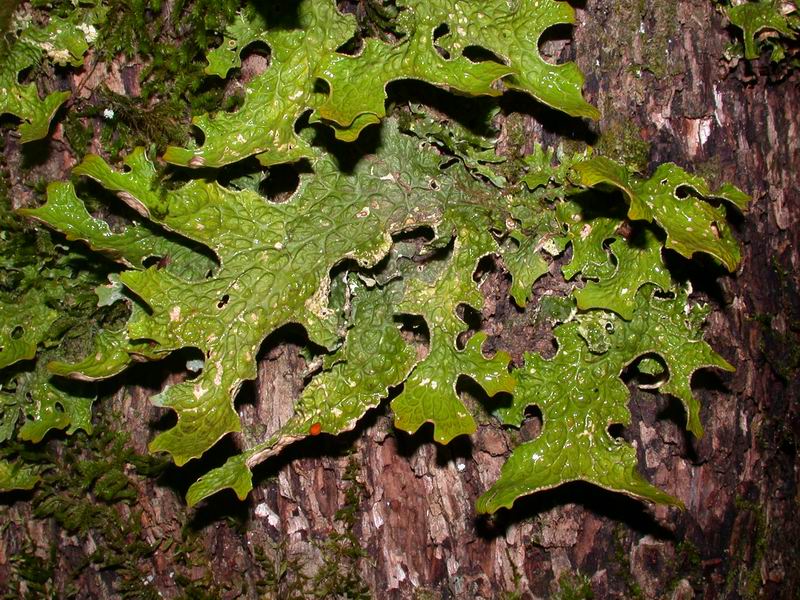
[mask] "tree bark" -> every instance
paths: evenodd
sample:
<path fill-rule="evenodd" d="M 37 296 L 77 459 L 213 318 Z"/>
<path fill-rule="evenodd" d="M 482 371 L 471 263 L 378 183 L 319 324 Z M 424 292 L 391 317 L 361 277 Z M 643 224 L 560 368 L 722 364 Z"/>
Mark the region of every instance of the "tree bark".
<path fill-rule="evenodd" d="M 475 499 L 494 481 L 509 450 L 508 432 L 486 422 L 471 440 L 460 438 L 444 448 L 435 444 L 426 428 L 411 437 L 392 428 L 386 403 L 365 417 L 352 434 L 298 443 L 256 470 L 255 489 L 244 504 L 222 493 L 195 511 L 187 510 L 180 497 L 188 477 L 173 469 L 156 481 L 138 478 L 142 536 L 157 548 L 135 566 L 143 582 L 167 598 L 188 590 L 181 577 L 200 582 L 222 598 L 353 596 L 365 588 L 375 598 L 512 598 L 585 597 L 589 589 L 596 598 L 796 598 L 800 583 L 797 440 L 800 430 L 796 389 L 800 315 L 797 272 L 800 172 L 800 77 L 760 61 L 732 64 L 722 58 L 733 33 L 707 0 L 592 0 L 578 7 L 578 22 L 568 42 L 555 33 L 542 47 L 558 60 L 575 59 L 587 77 L 586 95 L 605 115 L 595 129 L 515 97 L 503 105 L 521 112 L 529 140 L 552 143 L 566 136 L 593 142 L 639 136 L 649 143 L 645 167 L 669 161 L 709 177 L 712 184 L 732 182 L 754 196 L 750 211 L 736 224 L 744 256 L 739 272 L 729 277 L 701 260 L 699 268 L 683 263 L 698 298 L 714 305 L 705 337 L 737 370 L 732 374 L 704 371 L 694 377 L 706 434 L 699 440 L 684 432 L 685 417 L 679 404 L 657 394 L 634 390 L 630 405 L 633 419 L 624 436 L 638 448 L 641 469 L 649 480 L 685 502 L 686 510 L 650 506 L 585 484 L 571 484 L 521 500 L 491 520 L 475 515 Z M 6 498 L 0 545 L 0 582 L 28 539 L 43 562 L 55 546 L 54 589 L 62 596 L 71 582 L 81 598 L 118 598 L 118 571 L 83 569 L 77 581 L 67 579 L 94 544 L 88 536 L 67 534 L 50 520 L 31 518 L 30 494 Z M 238 404 L 244 420 L 276 429 L 290 416 L 292 403 L 302 389 L 304 364 L 299 333 L 286 328 L 264 343 L 257 380 Z M 163 415 L 148 402 L 165 375 L 140 368 L 114 397 L 103 401 L 122 418 L 136 448 L 142 453 Z M 525 315 L 509 305 L 506 277 L 495 271 L 485 279 L 482 327 L 492 334 L 492 343 L 516 354 L 533 346 Z M 57 173 L 48 165 L 34 166 L 33 173 L 60 180 L 76 159 L 60 146 L 58 127 L 49 149 L 64 153 Z M 18 147 L 5 146 L 13 189 L 25 194 Z M 196 544 L 186 553 L 198 560 L 179 562 L 169 539 Z"/>

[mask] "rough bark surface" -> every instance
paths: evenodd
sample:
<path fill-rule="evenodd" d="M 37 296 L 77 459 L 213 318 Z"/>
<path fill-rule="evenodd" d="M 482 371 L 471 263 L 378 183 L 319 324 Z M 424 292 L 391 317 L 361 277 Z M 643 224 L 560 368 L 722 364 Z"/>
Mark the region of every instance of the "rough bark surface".
<path fill-rule="evenodd" d="M 620 139 L 622 131 L 650 142 L 649 165 L 670 161 L 710 177 L 713 183 L 732 181 L 755 198 L 751 210 L 737 225 L 745 256 L 738 274 L 729 277 L 702 260 L 699 267 L 681 263 L 698 296 L 714 305 L 707 332 L 708 341 L 738 370 L 732 374 L 702 372 L 695 377 L 706 434 L 700 441 L 683 432 L 684 415 L 678 404 L 656 394 L 636 391 L 631 402 L 632 424 L 623 435 L 638 447 L 641 467 L 649 479 L 686 503 L 686 511 L 649 506 L 587 485 L 573 484 L 525 499 L 490 520 L 476 517 L 473 502 L 495 479 L 509 448 L 509 433 L 485 422 L 471 440 L 458 439 L 445 448 L 434 444 L 425 428 L 413 437 L 393 430 L 385 405 L 368 415 L 353 434 L 301 443 L 256 470 L 256 488 L 245 504 L 222 494 L 191 514 L 175 492 L 186 485 L 143 482 L 138 504 L 147 538 L 153 542 L 180 536 L 187 523 L 196 530 L 210 564 L 183 569 L 187 576 L 237 584 L 225 597 L 295 597 L 312 592 L 301 581 L 336 561 L 357 583 L 357 574 L 376 598 L 520 598 L 577 597 L 590 588 L 596 598 L 796 598 L 800 583 L 797 443 L 800 427 L 795 385 L 800 312 L 798 273 L 800 162 L 800 77 L 779 75 L 764 62 L 733 65 L 721 60 L 731 34 L 708 0 L 642 3 L 637 0 L 593 0 L 580 7 L 571 43 L 554 36 L 542 47 L 559 60 L 575 57 L 587 77 L 586 95 L 604 114 L 595 134 L 582 124 L 515 97 L 508 104 L 523 115 L 527 144 L 570 136 L 580 140 Z M 265 342 L 256 383 L 243 394 L 239 407 L 245 420 L 275 430 L 290 414 L 292 402 L 302 388 L 305 365 L 294 331 L 284 331 Z M 9 525 L 0 532 L 0 580 L 24 537 L 36 540 L 42 557 L 54 543 L 63 579 L 91 546 L 91 540 L 63 534 L 50 522 L 31 518 L 25 495 L 10 497 L 0 510 Z M 507 278 L 495 272 L 485 278 L 483 324 L 495 344 L 517 355 L 542 341 L 531 338 L 530 319 L 507 301 Z M 148 375 L 153 383 L 120 391 L 111 402 L 142 452 L 163 415 L 149 404 L 149 396 L 164 383 L 164 373 L 140 370 L 131 379 Z M 175 566 L 167 561 L 168 551 L 157 550 L 142 572 L 165 598 L 176 596 Z M 113 576 L 95 571 L 76 583 L 81 598 L 115 598 Z M 66 153 L 59 167 L 35 166 L 52 178 L 61 178 L 74 159 Z M 6 145 L 12 183 L 23 191 L 17 178 L 19 149 Z M 266 571 L 284 565 L 285 573 L 265 587 Z M 535 436 L 537 423 L 533 418 L 520 435 Z M 116 74 L 122 91 L 133 85 Z M 60 152 L 58 128 L 51 149 Z M 267 558 L 257 558 L 254 547 L 263 548 Z"/>

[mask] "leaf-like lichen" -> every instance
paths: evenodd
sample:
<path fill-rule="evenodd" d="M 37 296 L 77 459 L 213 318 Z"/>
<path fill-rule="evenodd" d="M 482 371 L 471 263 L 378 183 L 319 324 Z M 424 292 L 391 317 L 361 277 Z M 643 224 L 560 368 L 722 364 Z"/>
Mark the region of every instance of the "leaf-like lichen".
<path fill-rule="evenodd" d="M 37 468 L 26 464 L 21 460 L 17 460 L 12 462 L 0 459 L 0 491 L 21 490 L 28 490 L 33 488 L 41 479 Z"/>
<path fill-rule="evenodd" d="M 730 271 L 735 270 L 740 260 L 740 249 L 728 223 L 724 207 L 711 204 L 708 200 L 716 198 L 728 201 L 740 210 L 746 210 L 749 197 L 732 186 L 725 186 L 714 192 L 702 178 L 687 173 L 675 164 L 669 163 L 660 165 L 649 179 L 642 179 L 632 175 L 624 166 L 602 156 L 574 164 L 577 184 L 588 186 L 608 185 L 621 190 L 629 203 L 628 217 L 633 220 L 655 221 L 667 234 L 666 246 L 689 258 L 696 252 L 703 252 L 714 256 Z"/>
<path fill-rule="evenodd" d="M 560 217 L 569 231 L 567 237 L 572 245 L 572 260 L 561 269 L 565 277 L 570 280 L 579 272 L 587 281 L 585 286 L 575 292 L 578 309 L 606 308 L 628 319 L 632 317 L 638 290 L 647 283 L 653 283 L 666 290 L 672 286 L 672 278 L 661 256 L 662 245 L 651 226 L 631 223 L 623 218 L 603 216 L 608 211 L 597 212 L 572 202 L 565 202 L 559 208 Z"/>
<path fill-rule="evenodd" d="M 80 66 L 90 43 L 97 35 L 94 24 L 102 13 L 98 11 L 76 11 L 70 18 L 53 17 L 43 26 L 24 19 L 19 20 L 11 40 L 0 39 L 0 114 L 11 114 L 23 121 L 18 128 L 22 143 L 43 138 L 47 135 L 51 120 L 59 108 L 71 95 L 68 91 L 51 92 L 43 100 L 35 83 L 20 84 L 20 75 L 28 69 L 37 65 L 44 56 L 56 65 Z"/>
<path fill-rule="evenodd" d="M 286 323 L 301 323 L 315 342 L 330 347 L 337 343 L 336 323 L 327 304 L 330 268 L 348 258 L 367 268 L 376 263 L 389 251 L 393 234 L 423 224 L 436 227 L 447 222 L 449 207 L 464 204 L 462 220 L 488 210 L 470 198 L 469 189 L 478 194 L 479 185 L 462 171 L 461 177 L 447 178 L 433 191 L 429 182 L 441 172 L 434 152 L 420 152 L 415 142 L 389 126 L 381 153 L 360 163 L 352 174 L 344 174 L 332 158 L 322 156 L 314 164 L 314 177 L 303 177 L 297 191 L 287 203 L 273 204 L 251 191 L 233 192 L 213 183 L 196 180 L 173 192 L 156 189 L 153 168 L 140 149 L 127 159 L 128 173 L 114 171 L 98 157 L 88 157 L 74 172 L 89 176 L 116 192 L 143 215 L 171 231 L 212 249 L 220 265 L 210 278 L 185 279 L 164 269 L 130 270 L 121 274 L 120 281 L 149 306 L 151 313 L 136 312 L 128 327 L 129 338 L 153 340 L 162 354 L 185 347 L 199 348 L 207 358 L 201 376 L 169 388 L 155 399 L 158 404 L 178 411 L 178 424 L 152 441 L 151 449 L 169 451 L 178 465 L 200 455 L 225 434 L 241 428 L 231 400 L 244 380 L 255 378 L 255 356 L 264 337 Z M 466 264 L 453 277 L 469 276 L 479 257 L 497 247 L 487 230 L 483 246 L 464 243 Z M 454 296 L 440 342 L 455 352 L 454 338 L 461 330 L 452 326 L 456 302 L 480 298 L 470 278 L 471 297 Z M 83 223 L 54 217 L 52 224 L 71 237 L 91 240 Z M 141 252 L 138 235 L 121 234 L 114 238 L 120 258 Z M 46 207 L 31 213 L 45 222 L 54 215 Z M 430 324 L 436 338 L 434 356 L 439 356 L 439 324 Z M 61 201 L 61 187 L 51 188 L 51 202 Z M 451 385 L 440 392 L 458 402 Z M 442 440 L 472 429 L 460 426 Z M 123 240 L 130 240 L 130 249 L 121 248 Z"/>
<path fill-rule="evenodd" d="M 718 198 L 744 211 L 748 198 L 730 185 L 713 192 L 704 181 L 672 164 L 660 165 L 649 179 L 633 175 L 625 166 L 587 152 L 569 156 L 536 146 L 529 157 L 497 156 L 494 139 L 411 106 L 401 127 L 395 118 L 385 119 L 371 153 L 345 164 L 314 142 L 302 122 L 322 123 L 343 140 L 355 140 L 365 128 L 386 118 L 387 84 L 408 78 L 485 100 L 514 88 L 574 117 L 596 117 L 598 112 L 581 98 L 582 76 L 573 63 L 553 65 L 543 61 L 537 45 L 544 30 L 575 18 L 569 4 L 555 0 L 464 2 L 405 0 L 386 16 L 391 35 L 362 38 L 354 17 L 340 12 L 332 0 L 302 0 L 244 10 L 224 33 L 222 45 L 208 52 L 208 73 L 222 78 L 241 65 L 242 52 L 256 42 L 269 46 L 269 67 L 246 84 L 244 103 L 238 111 L 194 118 L 204 138 L 197 147 L 168 149 L 165 161 L 192 167 L 224 166 L 255 155 L 265 166 L 307 159 L 296 190 L 283 202 L 272 202 L 258 192 L 264 171 L 239 177 L 229 188 L 213 180 L 212 170 L 177 187 L 162 179 L 153 161 L 138 147 L 118 169 L 99 156 L 87 156 L 73 174 L 91 178 L 134 211 L 134 219 L 108 222 L 89 212 L 71 183 L 51 183 L 46 205 L 21 211 L 116 261 L 93 282 L 101 307 L 114 307 L 125 317 L 92 328 L 93 339 L 80 357 L 42 354 L 34 369 L 6 379 L 14 384 L 1 394 L 0 437 L 40 441 L 51 428 L 90 429 L 92 398 L 49 375 L 89 381 L 112 378 L 136 361 L 155 360 L 187 348 L 201 352 L 184 381 L 169 385 L 152 401 L 177 413 L 177 424 L 154 437 L 149 449 L 168 452 L 178 466 L 200 456 L 227 434 L 238 433 L 242 450 L 192 484 L 186 497 L 191 505 L 226 487 L 243 497 L 252 489 L 251 468 L 301 437 L 343 433 L 391 393 L 395 427 L 412 433 L 428 422 L 440 444 L 477 430 L 476 416 L 459 395 L 459 381 L 468 377 L 503 406 L 496 411 L 505 425 L 519 426 L 531 404 L 542 410 L 542 435 L 515 448 L 495 485 L 479 500 L 478 509 L 490 512 L 512 504 L 517 497 L 578 479 L 644 499 L 680 504 L 637 474 L 635 449 L 610 435 L 609 426 L 630 422 L 622 370 L 635 367 L 662 391 L 680 398 L 687 412 L 687 430 L 700 436 L 699 404 L 691 392 L 691 374 L 702 367 L 732 368 L 702 340 L 703 311 L 671 277 L 661 253 L 666 246 L 687 257 L 703 251 L 734 271 L 741 254 Z M 571 293 L 541 298 L 531 312 L 553 326 L 559 350 L 550 360 L 531 352 L 516 366 L 506 352 L 485 353 L 486 336 L 467 315 L 484 307 L 476 269 L 490 255 L 511 275 L 510 294 L 519 307 L 530 305 L 534 282 L 546 275 L 561 277 L 553 263 L 569 246 L 560 274 L 576 283 Z M 275 432 L 243 426 L 233 401 L 244 382 L 255 378 L 257 354 L 265 339 L 286 324 L 300 324 L 323 357 L 294 404 L 294 415 Z M 59 316 L 57 297 L 31 285 L 23 304 L 0 299 L 0 369 L 35 357 Z M 33 485 L 37 474 L 0 462 L 0 487 Z M 52 110 L 24 112 L 23 136 L 45 134 Z M 428 335 L 412 344 L 400 325 L 410 320 Z M 15 81 L 23 63 L 13 59 L 3 64 Z M 491 110 L 480 113 L 478 129 L 490 132 Z M 76 64 L 85 48 L 73 44 L 68 57 Z M 28 268 L 28 282 L 41 272 Z"/>
<path fill-rule="evenodd" d="M 613 424 L 629 425 L 630 419 L 627 404 L 629 393 L 620 376 L 623 369 L 641 356 L 650 354 L 662 357 L 669 367 L 669 377 L 661 386 L 662 390 L 679 398 L 688 412 L 687 428 L 696 435 L 702 435 L 698 403 L 691 393 L 690 380 L 695 370 L 709 366 L 732 370 L 731 366 L 704 342 L 698 327 L 698 306 L 686 312 L 687 300 L 682 292 L 669 300 L 653 296 L 652 289 L 643 288 L 639 293 L 631 321 L 624 321 L 609 313 L 593 311 L 557 327 L 555 333 L 559 348 L 557 354 L 549 361 L 536 354 L 526 354 L 524 367 L 514 372 L 518 382 L 512 405 L 499 411 L 502 420 L 509 424 L 519 424 L 525 419 L 525 408 L 535 405 L 542 411 L 543 427 L 538 437 L 515 448 L 502 470 L 501 477 L 478 501 L 478 511 L 493 512 L 502 507 L 509 507 L 520 496 L 575 480 L 589 481 L 605 488 L 662 503 L 681 504 L 638 475 L 635 449 L 608 433 Z"/>
<path fill-rule="evenodd" d="M 397 79 L 417 79 L 465 94 L 496 96 L 502 93 L 499 84 L 525 92 L 541 101 L 574 116 L 597 118 L 598 112 L 581 97 L 583 78 L 573 62 L 555 66 L 544 61 L 538 51 L 539 38 L 550 26 L 574 21 L 573 9 L 565 2 L 553 0 L 524 0 L 511 4 L 501 0 L 476 3 L 451 3 L 443 0 L 402 2 L 398 25 L 403 34 L 395 44 L 369 37 L 355 56 L 338 51 L 357 34 L 354 17 L 339 13 L 332 0 L 304 0 L 295 7 L 272 2 L 261 12 L 244 12 L 229 28 L 221 46 L 209 54 L 208 72 L 222 76 L 240 64 L 239 54 L 250 44 L 259 41 L 270 45 L 270 67 L 247 84 L 244 104 L 236 112 L 197 117 L 194 122 L 203 133 L 203 144 L 197 148 L 170 148 L 164 156 L 167 161 L 192 167 L 225 165 L 254 155 L 265 165 L 294 161 L 312 156 L 309 144 L 295 133 L 296 121 L 309 110 L 311 122 L 320 121 L 332 126 L 338 138 L 354 141 L 366 126 L 379 122 L 385 115 L 386 86 Z M 496 56 L 496 60 L 471 60 L 467 51 L 475 47 Z M 436 39 L 435 32 L 446 28 L 450 32 Z"/>
<path fill-rule="evenodd" d="M 725 8 L 725 12 L 731 23 L 742 31 L 744 43 L 744 55 L 746 59 L 757 59 L 760 52 L 758 37 L 763 31 L 783 36 L 791 40 L 795 39 L 800 28 L 800 19 L 797 14 L 796 8 L 790 3 L 778 2 L 774 0 L 743 1 Z M 779 60 L 784 54 L 777 46 L 773 52 L 773 60 Z"/>

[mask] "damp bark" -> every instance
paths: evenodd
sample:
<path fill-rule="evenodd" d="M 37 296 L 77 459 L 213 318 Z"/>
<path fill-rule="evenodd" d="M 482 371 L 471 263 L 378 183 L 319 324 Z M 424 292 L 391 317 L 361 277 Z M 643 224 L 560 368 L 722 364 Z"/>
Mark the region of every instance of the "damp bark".
<path fill-rule="evenodd" d="M 612 155 L 631 152 L 648 167 L 668 160 L 709 177 L 712 183 L 732 182 L 754 196 L 751 212 L 736 224 L 744 251 L 739 273 L 729 277 L 706 262 L 678 265 L 692 282 L 697 297 L 713 304 L 706 338 L 737 370 L 732 374 L 700 372 L 694 380 L 706 433 L 699 441 L 684 433 L 685 416 L 677 403 L 657 394 L 633 390 L 631 426 L 620 433 L 638 447 L 640 467 L 648 479 L 686 502 L 686 511 L 651 506 L 588 485 L 572 484 L 518 501 L 513 509 L 488 520 L 475 515 L 474 501 L 497 477 L 514 435 L 536 435 L 537 419 L 520 433 L 508 432 L 486 420 L 472 439 L 459 438 L 444 448 L 433 443 L 427 428 L 412 436 L 393 430 L 386 405 L 368 414 L 354 432 L 335 439 L 322 435 L 257 468 L 255 489 L 244 504 L 223 493 L 193 513 L 180 500 L 181 483 L 141 479 L 137 503 L 144 535 L 157 549 L 137 566 L 149 587 L 167 597 L 178 597 L 184 589 L 175 571 L 229 598 L 293 597 L 333 563 L 347 577 L 316 580 L 316 593 L 330 597 L 355 597 L 354 590 L 378 598 L 545 598 L 592 592 L 595 598 L 792 598 L 800 585 L 797 508 L 797 446 L 800 424 L 795 386 L 800 301 L 798 280 L 800 125 L 800 81 L 797 73 L 778 73 L 764 60 L 733 65 L 722 59 L 731 35 L 711 2 L 642 3 L 637 0 L 594 0 L 578 7 L 578 22 L 569 42 L 554 36 L 544 47 L 554 61 L 575 59 L 587 77 L 585 94 L 605 115 L 594 127 L 563 117 L 517 96 L 504 101 L 504 109 L 522 114 L 509 120 L 504 141 L 507 152 L 529 151 L 533 142 L 598 142 L 604 135 L 635 132 L 646 144 L 602 146 Z M 82 570 L 79 581 L 68 578 L 94 547 L 90 537 L 67 534 L 50 521 L 32 518 L 29 497 L 23 494 L 5 499 L 0 511 L 7 526 L 0 533 L 0 583 L 27 542 L 43 562 L 55 547 L 54 581 L 60 596 L 72 585 L 85 598 L 118 598 L 114 571 Z M 264 344 L 256 382 L 245 391 L 238 407 L 245 420 L 273 431 L 288 418 L 309 366 L 296 332 L 284 330 Z M 495 267 L 486 277 L 480 327 L 491 335 L 491 343 L 516 355 L 543 344 L 529 317 L 507 301 L 508 281 Z M 148 401 L 168 373 L 151 370 L 149 385 L 129 385 L 108 401 L 142 452 L 162 416 Z M 5 151 L 11 191 L 25 201 L 24 177 L 63 179 L 74 162 L 56 125 L 48 162 L 24 166 L 20 148 L 7 136 Z M 176 566 L 168 539 L 186 539 L 189 531 L 198 543 L 193 555 L 201 564 Z M 138 66 L 121 64 L 110 70 L 108 85 L 121 94 L 137 84 L 122 75 Z"/>

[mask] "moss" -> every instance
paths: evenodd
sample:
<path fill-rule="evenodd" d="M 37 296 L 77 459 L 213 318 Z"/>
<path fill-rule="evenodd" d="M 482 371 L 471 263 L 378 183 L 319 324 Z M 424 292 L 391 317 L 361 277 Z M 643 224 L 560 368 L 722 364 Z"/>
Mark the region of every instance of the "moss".
<path fill-rule="evenodd" d="M 242 103 L 242 95 L 225 96 L 224 81 L 205 76 L 205 53 L 215 42 L 242 4 L 241 0 L 176 0 L 170 3 L 159 0 L 103 0 L 107 10 L 104 23 L 98 26 L 99 36 L 94 45 L 94 61 L 110 62 L 124 56 L 143 66 L 140 76 L 141 94 L 136 97 L 127 97 L 102 89 L 89 101 L 78 102 L 65 119 L 65 136 L 79 157 L 86 153 L 98 129 L 103 149 L 115 160 L 137 145 L 149 147 L 160 153 L 169 145 L 184 145 L 189 142 L 190 120 L 193 114 L 219 110 L 233 110 Z M 74 0 L 31 0 L 31 6 L 49 15 L 68 16 L 76 10 Z M 0 23 L 10 17 L 10 5 L 0 10 Z M 52 75 L 35 71 L 30 77 L 52 79 Z M 112 119 L 103 115 L 113 111 Z"/>
<path fill-rule="evenodd" d="M 89 153 L 90 147 L 95 131 L 93 124 L 85 118 L 85 115 L 78 111 L 71 111 L 67 115 L 63 123 L 64 136 L 77 156 L 84 156 Z"/>
<path fill-rule="evenodd" d="M 103 117 L 104 121 L 101 131 L 101 141 L 105 150 L 110 154 L 112 160 L 117 160 L 125 153 L 137 146 L 149 147 L 153 155 L 162 153 L 169 144 L 183 145 L 188 140 L 187 131 L 184 124 L 189 118 L 182 105 L 171 100 L 158 101 L 148 108 L 144 106 L 142 98 L 130 98 L 105 90 L 101 95 L 100 102 L 104 114 L 100 114 L 99 106 L 83 114 L 86 116 Z"/>
<path fill-rule="evenodd" d="M 761 338 L 759 342 L 759 348 L 765 359 L 775 373 L 787 382 L 793 381 L 800 367 L 800 323 L 788 323 L 788 330 L 784 333 L 778 332 L 771 323 L 778 315 L 766 314 L 762 313 L 754 316 L 753 320 L 759 324 L 761 331 Z"/>
<path fill-rule="evenodd" d="M 67 576 L 67 581 L 76 581 L 85 569 L 102 569 L 116 574 L 120 597 L 152 598 L 154 592 L 142 577 L 139 566 L 142 560 L 150 556 L 156 548 L 143 537 L 139 512 L 134 508 L 138 490 L 127 470 L 132 469 L 135 473 L 152 475 L 167 465 L 163 459 L 139 456 L 130 448 L 128 435 L 112 430 L 105 421 L 100 421 L 91 436 L 81 431 L 65 440 L 59 453 L 44 448 L 36 459 L 45 461 L 48 470 L 32 499 L 33 515 L 38 519 L 48 521 L 66 534 L 92 540 L 95 550 L 69 566 L 73 569 Z M 24 555 L 12 567 L 8 589 L 13 594 L 33 584 L 54 591 L 56 569 L 66 566 L 53 556 L 48 568 L 32 575 Z"/>
<path fill-rule="evenodd" d="M 413 600 L 441 600 L 442 595 L 433 590 L 426 588 L 418 588 L 413 591 Z"/>
<path fill-rule="evenodd" d="M 623 526 L 618 526 L 615 530 L 614 556 L 617 568 L 616 573 L 619 580 L 625 587 L 626 594 L 625 597 L 631 600 L 643 600 L 645 597 L 641 588 L 631 572 L 630 558 L 626 549 L 626 535 Z"/>
<path fill-rule="evenodd" d="M 595 153 L 623 163 L 639 172 L 644 172 L 648 166 L 650 154 L 650 144 L 641 138 L 640 129 L 634 122 L 625 119 L 613 120 L 603 131 L 594 147 Z"/>
<path fill-rule="evenodd" d="M 21 0 L 6 0 L 2 3 L 0 3 L 0 34 L 5 33 L 10 27 L 12 20 L 12 16 Z"/>
<path fill-rule="evenodd" d="M 109 10 L 106 22 L 96 45 L 99 58 L 109 61 L 120 54 L 144 60 L 145 66 L 140 78 L 143 83 L 142 100 L 146 102 L 154 97 L 176 101 L 181 99 L 187 100 L 192 108 L 200 108 L 210 90 L 203 88 L 205 77 L 203 70 L 205 66 L 204 53 L 214 40 L 209 37 L 223 31 L 241 5 L 240 0 L 180 0 L 170 3 L 159 0 L 108 0 Z M 221 90 L 212 93 L 220 101 Z"/>
<path fill-rule="evenodd" d="M 694 174 L 704 179 L 713 187 L 717 187 L 720 183 L 720 175 L 722 167 L 722 163 L 720 158 L 717 154 L 704 161 L 693 162 L 692 166 L 692 170 Z"/>
<path fill-rule="evenodd" d="M 35 546 L 28 540 L 24 540 L 22 546 L 9 558 L 10 574 L 0 595 L 1 600 L 16 600 L 22 597 L 19 590 L 26 589 L 28 598 L 40 597 L 44 598 L 57 597 L 57 591 L 54 584 L 54 576 L 57 565 L 55 546 L 51 546 L 45 558 L 37 554 Z"/>
<path fill-rule="evenodd" d="M 676 589 L 679 584 L 682 580 L 688 580 L 695 589 L 702 587 L 704 579 L 701 556 L 699 550 L 695 544 L 689 540 L 682 540 L 675 545 L 675 554 L 667 566 L 666 573 L 672 572 L 672 575 L 665 587 L 671 591 Z"/>
<path fill-rule="evenodd" d="M 669 43 L 678 30 L 677 3 L 668 1 L 666 2 L 654 2 L 648 5 L 652 27 L 649 31 L 639 33 L 643 51 L 643 61 L 642 68 L 647 70 L 657 77 L 660 78 L 673 74 L 669 68 Z"/>
<path fill-rule="evenodd" d="M 173 569 L 178 598 L 196 600 L 220 598 L 242 590 L 242 582 L 234 579 L 220 584 L 214 581 L 210 567 L 211 561 L 199 531 L 185 525 L 178 535 L 152 544 L 141 523 L 141 511 L 137 507 L 141 486 L 145 479 L 156 479 L 170 463 L 166 458 L 140 454 L 132 448 L 128 434 L 114 430 L 114 424 L 121 421 L 113 415 L 100 413 L 96 416 L 94 432 L 90 434 L 79 432 L 65 439 L 57 451 L 52 445 L 36 449 L 15 443 L 11 445 L 24 454 L 27 461 L 41 464 L 48 469 L 43 482 L 33 495 L 31 502 L 35 519 L 47 522 L 43 530 L 54 532 L 50 540 L 57 540 L 66 535 L 77 537 L 80 547 L 95 546 L 94 552 L 81 556 L 78 550 L 67 559 L 55 554 L 56 546 L 50 547 L 48 558 L 42 559 L 41 540 L 28 539 L 10 563 L 10 572 L 1 599 L 21 598 L 25 589 L 32 591 L 30 597 L 74 597 L 79 590 L 69 588 L 85 574 L 101 570 L 112 587 L 114 597 L 146 600 L 162 597 L 151 581 L 152 556 L 158 550 Z M 65 568 L 70 569 L 65 575 L 58 576 Z M 4 451 L 12 449 L 6 443 Z"/>
<path fill-rule="evenodd" d="M 305 566 L 299 557 L 291 555 L 286 551 L 286 540 L 282 539 L 276 542 L 271 542 L 268 551 L 262 546 L 254 546 L 254 557 L 256 562 L 260 567 L 263 575 L 255 584 L 260 597 L 269 599 L 278 598 L 285 600 L 304 600 L 305 592 L 309 585 L 309 577 L 305 575 Z"/>
<path fill-rule="evenodd" d="M 558 591 L 553 597 L 554 600 L 591 600 L 595 597 L 591 587 L 590 578 L 584 574 L 576 573 L 563 573 L 558 580 Z"/>
<path fill-rule="evenodd" d="M 777 289 L 781 297 L 781 305 L 789 308 L 780 314 L 760 313 L 753 316 L 752 320 L 759 325 L 761 332 L 759 343 L 760 349 L 766 361 L 777 375 L 787 382 L 796 380 L 800 364 L 800 314 L 792 308 L 791 298 L 796 298 L 799 291 L 792 271 L 784 266 L 776 255 L 771 258 L 771 267 L 778 280 Z M 773 326 L 773 321 L 780 316 L 784 322 L 783 332 Z"/>
<path fill-rule="evenodd" d="M 351 458 L 342 479 L 348 483 L 344 490 L 345 499 L 344 503 L 335 514 L 335 519 L 345 533 L 334 531 L 319 547 L 322 553 L 322 565 L 311 581 L 308 591 L 312 597 L 326 598 L 333 597 L 344 597 L 354 600 L 369 600 L 372 596 L 369 589 L 358 571 L 359 562 L 368 556 L 366 552 L 360 545 L 354 532 L 364 491 L 363 486 L 358 480 L 358 463 Z"/>
<path fill-rule="evenodd" d="M 347 483 L 344 489 L 344 502 L 334 515 L 335 529 L 330 535 L 315 542 L 321 558 L 321 564 L 312 575 L 308 575 L 310 567 L 307 557 L 291 556 L 286 549 L 286 540 L 282 539 L 254 548 L 254 557 L 263 574 L 256 584 L 260 597 L 287 600 L 304 600 L 310 598 L 346 598 L 356 600 L 365 600 L 374 597 L 359 572 L 359 565 L 368 556 L 356 537 L 355 530 L 359 519 L 360 507 L 364 492 L 363 486 L 358 479 L 358 463 L 351 458 L 342 477 Z"/>
<path fill-rule="evenodd" d="M 646 71 L 660 78 L 681 73 L 678 66 L 669 67 L 669 46 L 679 27 L 677 3 L 668 1 L 648 2 L 641 0 L 616 0 L 607 11 L 612 20 L 601 24 L 592 31 L 592 39 L 600 45 L 601 50 L 597 67 L 601 72 L 608 73 L 626 70 L 640 77 Z M 641 62 L 633 64 L 622 61 L 625 57 L 621 49 L 639 47 Z"/>
<path fill-rule="evenodd" d="M 529 140 L 529 135 L 526 131 L 524 118 L 522 114 L 514 112 L 507 115 L 503 123 L 503 134 L 507 140 L 506 147 L 508 148 L 504 154 L 505 161 L 494 166 L 495 171 L 504 178 L 510 184 L 515 184 L 523 172 L 524 147 Z"/>
<path fill-rule="evenodd" d="M 763 508 L 758 502 L 738 496 L 734 498 L 734 505 L 739 513 L 748 512 L 753 513 L 755 528 L 753 534 L 755 541 L 752 555 L 749 560 L 745 554 L 748 549 L 747 545 L 741 544 L 737 547 L 737 553 L 730 560 L 732 567 L 727 574 L 726 585 L 727 594 L 735 593 L 746 600 L 754 600 L 760 597 L 763 584 L 761 573 L 761 567 L 764 561 L 767 544 L 767 523 Z"/>

